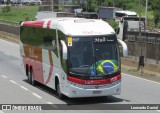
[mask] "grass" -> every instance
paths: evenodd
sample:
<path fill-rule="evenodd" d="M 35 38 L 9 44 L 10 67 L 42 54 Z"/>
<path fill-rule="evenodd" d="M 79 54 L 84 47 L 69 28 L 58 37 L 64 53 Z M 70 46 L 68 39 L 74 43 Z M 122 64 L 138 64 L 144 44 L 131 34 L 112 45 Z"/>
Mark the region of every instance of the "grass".
<path fill-rule="evenodd" d="M 10 8 L 11 10 L 7 12 L 3 12 L 2 9 L 4 7 L 0 7 L 0 20 L 11 21 L 9 22 L 14 22 L 18 23 L 25 20 L 26 17 L 27 19 L 27 16 L 30 20 L 34 20 L 37 12 L 38 10 L 38 6 L 11 6 Z"/>
<path fill-rule="evenodd" d="M 128 69 L 129 72 L 137 72 L 137 69 L 133 68 L 132 69 Z"/>

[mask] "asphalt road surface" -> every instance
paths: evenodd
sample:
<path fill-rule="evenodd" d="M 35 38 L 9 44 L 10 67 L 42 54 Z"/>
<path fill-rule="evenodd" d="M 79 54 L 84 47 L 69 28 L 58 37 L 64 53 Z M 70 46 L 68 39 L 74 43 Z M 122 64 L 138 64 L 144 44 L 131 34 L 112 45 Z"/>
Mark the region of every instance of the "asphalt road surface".
<path fill-rule="evenodd" d="M 85 105 L 89 105 L 94 106 L 94 104 L 98 105 L 99 104 L 160 104 L 160 83 L 144 79 L 130 75 L 131 74 L 122 73 L 122 90 L 121 95 L 96 98 L 89 98 L 71 99 L 67 98 L 63 101 L 58 99 L 56 96 L 54 91 L 42 85 L 35 86 L 35 87 L 26 82 L 27 78 L 23 72 L 22 72 L 20 60 L 19 49 L 19 45 L 9 42 L 0 39 L 0 104 L 54 104 L 68 104 L 75 105 L 73 104 Z M 59 110 L 53 111 L 49 110 L 39 111 L 7 111 L 5 110 L 1 111 L 0 109 L 0 113 L 48 113 L 52 112 L 65 113 L 63 112 L 70 113 L 82 113 L 80 112 L 89 113 L 95 113 L 99 112 L 106 113 L 116 113 L 114 112 L 123 113 L 160 113 L 160 111 L 156 110 L 118 110 L 120 111 L 114 110 L 85 110 L 81 109 L 83 110 Z"/>

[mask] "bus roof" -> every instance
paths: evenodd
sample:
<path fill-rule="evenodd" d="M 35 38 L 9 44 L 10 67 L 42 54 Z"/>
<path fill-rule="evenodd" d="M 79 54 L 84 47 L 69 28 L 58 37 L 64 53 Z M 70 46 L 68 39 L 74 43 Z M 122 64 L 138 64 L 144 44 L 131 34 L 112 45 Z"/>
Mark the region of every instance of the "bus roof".
<path fill-rule="evenodd" d="M 61 31 L 66 35 L 73 36 L 78 36 L 95 35 L 102 35 L 111 34 L 115 33 L 112 27 L 106 22 L 102 20 L 94 19 L 77 18 L 47 18 L 49 19 L 45 19 L 37 21 L 27 21 L 22 23 L 21 26 L 26 26 L 42 28 L 55 29 L 57 29 Z"/>
<path fill-rule="evenodd" d="M 132 16 L 123 16 L 123 20 L 128 20 L 135 21 L 139 21 L 139 19 L 140 19 L 142 20 L 140 21 L 145 21 L 145 17 L 141 17 L 141 18 L 140 17 Z"/>
<path fill-rule="evenodd" d="M 123 10 L 121 11 L 114 11 L 117 13 L 122 13 L 127 15 L 131 15 L 129 16 L 133 15 L 137 15 L 136 12 Z"/>

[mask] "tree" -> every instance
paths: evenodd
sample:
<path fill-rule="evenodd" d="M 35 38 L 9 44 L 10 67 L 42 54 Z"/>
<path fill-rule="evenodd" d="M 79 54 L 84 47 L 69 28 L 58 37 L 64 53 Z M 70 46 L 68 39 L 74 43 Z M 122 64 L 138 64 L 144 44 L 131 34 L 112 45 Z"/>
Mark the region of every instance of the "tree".
<path fill-rule="evenodd" d="M 6 4 L 9 5 L 11 2 L 11 0 L 7 0 Z"/>
<path fill-rule="evenodd" d="M 96 12 L 98 8 L 97 4 L 97 0 L 84 0 L 86 1 L 81 4 L 81 5 L 83 9 L 84 10 L 90 12 Z M 86 8 L 87 8 L 87 9 L 86 10 Z"/>
<path fill-rule="evenodd" d="M 159 3 L 160 5 L 160 0 L 153 0 L 148 3 L 150 4 L 152 9 L 154 12 L 154 21 L 156 27 L 160 22 L 160 7 Z"/>
<path fill-rule="evenodd" d="M 159 26 L 160 22 L 160 10 L 155 10 L 154 13 L 154 21 L 156 28 L 158 24 Z"/>
<path fill-rule="evenodd" d="M 5 13 L 11 11 L 9 4 L 12 2 L 9 0 L 6 1 L 7 6 L 6 6 L 2 8 L 2 12 Z"/>
<path fill-rule="evenodd" d="M 97 0 L 97 5 L 99 6 L 103 5 L 101 4 L 103 3 L 107 0 Z"/>
<path fill-rule="evenodd" d="M 78 0 L 72 0 L 72 4 L 74 4 L 75 5 L 77 1 Z"/>
<path fill-rule="evenodd" d="M 95 0 L 88 0 L 87 5 L 88 6 L 87 9 L 89 12 L 96 12 L 97 10 L 97 1 Z"/>
<path fill-rule="evenodd" d="M 160 10 L 160 6 L 159 3 L 160 5 L 160 0 L 151 0 L 153 1 L 149 0 L 149 4 L 150 4 L 153 10 Z"/>

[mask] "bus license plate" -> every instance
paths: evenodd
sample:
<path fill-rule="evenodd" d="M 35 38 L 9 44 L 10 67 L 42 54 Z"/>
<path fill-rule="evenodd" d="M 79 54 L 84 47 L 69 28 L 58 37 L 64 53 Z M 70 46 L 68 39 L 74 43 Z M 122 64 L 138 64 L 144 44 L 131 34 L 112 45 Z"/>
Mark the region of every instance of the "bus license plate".
<path fill-rule="evenodd" d="M 101 94 L 103 92 L 101 91 L 93 91 L 93 94 Z"/>

